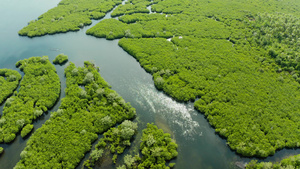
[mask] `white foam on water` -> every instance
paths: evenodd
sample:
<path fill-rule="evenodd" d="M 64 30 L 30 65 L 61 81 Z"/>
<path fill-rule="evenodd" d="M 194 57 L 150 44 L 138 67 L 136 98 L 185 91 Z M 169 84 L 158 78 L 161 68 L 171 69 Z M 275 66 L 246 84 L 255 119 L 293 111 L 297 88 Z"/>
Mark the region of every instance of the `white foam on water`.
<path fill-rule="evenodd" d="M 202 134 L 200 130 L 200 124 L 196 121 L 193 120 L 191 115 L 194 111 L 194 109 L 192 105 L 188 105 L 183 103 L 179 103 L 163 93 L 156 90 L 153 84 L 140 84 L 136 86 L 141 86 L 138 90 L 139 95 L 143 97 L 143 98 L 151 108 L 151 109 L 154 114 L 158 113 L 158 115 L 163 116 L 166 120 L 168 122 L 171 128 L 178 128 L 181 130 L 175 133 L 177 134 L 181 134 L 185 136 L 185 138 L 190 139 L 194 138 L 195 135 L 201 136 Z"/>

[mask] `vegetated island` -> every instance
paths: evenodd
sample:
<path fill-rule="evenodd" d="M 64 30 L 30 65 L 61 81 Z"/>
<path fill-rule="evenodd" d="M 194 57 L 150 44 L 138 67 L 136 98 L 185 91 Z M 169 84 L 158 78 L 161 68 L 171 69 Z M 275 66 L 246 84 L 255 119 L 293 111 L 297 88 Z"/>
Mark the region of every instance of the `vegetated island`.
<path fill-rule="evenodd" d="M 0 149 L 0 156 L 4 151 L 4 150 L 1 146 Z"/>
<path fill-rule="evenodd" d="M 115 91 L 111 90 L 107 82 L 105 82 L 98 72 L 99 68 L 95 67 L 95 65 L 89 62 L 84 62 L 84 67 L 76 67 L 75 64 L 70 62 L 70 63 L 65 69 L 65 75 L 67 79 L 65 92 L 66 96 L 62 100 L 60 107 L 56 112 L 52 112 L 49 120 L 40 128 L 30 137 L 25 148 L 20 154 L 21 159 L 14 168 L 75 168 L 83 157 L 85 153 L 91 150 L 91 145 L 98 137 L 98 135 L 106 131 L 117 124 L 122 122 L 127 119 L 131 119 L 135 117 L 136 111 L 130 104 L 125 102 Z"/>
<path fill-rule="evenodd" d="M 281 32 L 284 27 L 296 28 L 295 24 L 286 22 L 297 17 L 296 8 L 300 3 L 292 0 L 288 6 L 285 2 L 271 0 L 272 3 L 264 1 L 248 3 L 235 0 L 231 1 L 197 1 L 191 0 L 181 1 L 165 0 L 152 5 L 153 14 L 136 14 L 120 16 L 119 20 L 111 19 L 105 19 L 86 31 L 90 35 L 110 39 L 123 38 L 118 42 L 122 48 L 137 59 L 145 70 L 153 75 L 155 86 L 179 101 L 188 101 L 198 99 L 195 103 L 195 108 L 205 115 L 210 123 L 221 136 L 227 138 L 227 144 L 238 153 L 244 156 L 251 156 L 266 157 L 274 154 L 276 150 L 287 147 L 292 148 L 300 147 L 299 117 L 299 83 L 297 83 L 297 62 L 289 63 L 288 59 L 297 57 L 296 47 L 285 45 L 297 40 L 296 32 L 292 35 L 288 35 L 288 32 Z M 263 16 L 260 12 L 267 12 L 275 16 L 270 19 L 272 24 L 268 24 L 264 19 L 258 19 Z M 272 25 L 283 25 L 276 31 L 272 31 Z M 291 14 L 278 16 L 275 11 Z M 280 42 L 275 38 L 290 37 Z"/>
<path fill-rule="evenodd" d="M 300 168 L 300 154 L 297 155 L 288 157 L 279 162 L 274 163 L 270 162 L 263 162 L 257 163 L 257 160 L 253 160 L 249 163 L 246 165 L 246 169 L 269 169 L 267 168 L 274 169 L 296 169 Z"/>
<path fill-rule="evenodd" d="M 201 98 L 195 102 L 195 108 L 204 113 L 210 123 L 221 136 L 227 138 L 227 144 L 238 153 L 247 156 L 265 157 L 274 154 L 276 150 L 287 147 L 292 148 L 300 147 L 299 126 L 299 83 L 299 71 L 297 50 L 298 38 L 299 2 L 294 0 L 286 1 L 280 1 L 274 0 L 262 1 L 214 0 L 207 1 L 201 0 L 164 0 L 151 5 L 152 14 L 135 13 L 121 16 L 117 19 L 108 19 L 102 21 L 86 32 L 90 35 L 110 39 L 123 38 L 118 42 L 122 48 L 137 59 L 146 71 L 153 75 L 155 86 L 179 101 L 188 101 Z M 131 4 L 144 2 L 131 0 Z M 137 8 L 132 10 L 138 12 Z"/>
<path fill-rule="evenodd" d="M 59 54 L 59 56 L 58 54 L 54 60 L 53 59 L 53 64 L 58 64 L 62 65 L 66 63 L 68 60 L 68 56 L 63 54 Z"/>
<path fill-rule="evenodd" d="M 115 164 L 118 157 L 118 155 L 123 153 L 126 148 L 126 147 L 130 147 L 133 137 L 137 132 L 137 127 L 138 129 L 137 123 L 132 122 L 128 120 L 126 120 L 123 122 L 117 127 L 110 128 L 107 132 L 103 133 L 103 136 L 96 145 L 94 150 L 92 150 L 89 159 L 84 162 L 84 166 L 90 169 L 95 166 L 95 163 L 98 163 L 98 166 L 101 166 L 101 157 L 105 156 L 109 156 L 109 154 L 113 154 L 113 156 L 112 160 Z"/>
<path fill-rule="evenodd" d="M 117 5 L 122 3 L 122 0 L 108 0 L 110 1 L 104 0 L 62 0 L 55 8 L 51 9 L 42 15 L 37 18 L 39 19 L 30 21 L 27 26 L 22 29 L 18 32 L 19 35 L 31 37 L 47 35 L 48 34 L 62 33 L 70 31 L 77 31 L 81 28 L 92 23 L 91 19 L 100 19 L 104 17 L 106 13 L 110 11 Z"/>
<path fill-rule="evenodd" d="M 3 110 L 3 114 L 0 120 L 0 143 L 4 142 L 8 143 L 14 140 L 17 133 L 21 130 L 22 137 L 24 137 L 31 131 L 33 127 L 31 123 L 49 109 L 53 107 L 59 97 L 60 91 L 60 81 L 55 68 L 50 62 L 47 55 L 42 57 L 32 57 L 28 59 L 21 60 L 16 63 L 16 66 L 20 68 L 25 74 L 21 82 L 19 91 L 14 93 L 15 94 L 6 100 Z"/>
<path fill-rule="evenodd" d="M 0 69 L 0 94 L 1 92 L 0 99 L 0 104 L 2 104 L 8 97 L 12 95 L 15 89 L 17 88 L 22 77 L 17 71 L 8 69 Z"/>
<path fill-rule="evenodd" d="M 138 154 L 134 156 L 128 154 L 124 156 L 124 164 L 117 167 L 119 169 L 126 169 L 149 168 L 157 168 L 168 169 L 174 167 L 176 163 L 166 163 L 173 159 L 177 157 L 178 154 L 177 149 L 178 145 L 171 139 L 170 134 L 164 133 L 162 129 L 158 129 L 156 125 L 147 123 L 147 128 L 143 130 L 140 147 L 140 152 L 142 156 Z M 111 128 L 108 132 L 104 133 L 104 137 L 101 139 L 99 141 L 92 152 L 89 158 L 84 164 L 87 168 L 92 168 L 95 164 L 99 164 L 96 166 L 101 166 L 101 160 L 106 152 L 114 154 L 112 159 L 115 164 L 118 155 L 123 153 L 125 148 L 131 145 L 130 141 L 136 132 L 137 126 L 135 123 L 129 121 L 125 121 L 116 128 Z"/>
<path fill-rule="evenodd" d="M 119 5 L 111 14 L 112 17 L 115 17 L 120 16 L 125 14 L 142 13 L 147 13 L 151 12 L 147 9 L 147 7 L 160 1 L 162 0 L 147 0 L 149 1 L 141 0 L 128 0 L 130 1 L 126 1 L 125 4 Z"/>
<path fill-rule="evenodd" d="M 118 167 L 118 169 L 129 169 L 134 168 L 132 169 L 143 168 L 154 168 L 167 169 L 175 167 L 175 163 L 168 163 L 168 166 L 166 166 L 166 162 L 171 160 L 177 157 L 178 154 L 177 149 L 178 145 L 172 140 L 170 134 L 168 133 L 164 133 L 162 129 L 158 129 L 156 125 L 147 123 L 147 128 L 143 130 L 142 139 L 142 141 L 140 145 L 140 151 L 142 155 L 141 158 L 139 154 L 133 157 L 131 155 L 127 155 L 124 157 L 124 161 L 125 165 Z"/>

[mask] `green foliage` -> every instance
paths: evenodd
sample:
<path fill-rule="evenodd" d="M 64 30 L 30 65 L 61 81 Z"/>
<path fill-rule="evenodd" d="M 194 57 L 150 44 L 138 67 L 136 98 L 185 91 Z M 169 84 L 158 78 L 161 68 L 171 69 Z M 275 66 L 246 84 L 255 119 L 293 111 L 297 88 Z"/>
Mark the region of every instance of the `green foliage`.
<path fill-rule="evenodd" d="M 32 124 L 28 124 L 22 129 L 21 133 L 21 137 L 23 138 L 27 136 L 32 130 L 33 129 L 33 125 Z"/>
<path fill-rule="evenodd" d="M 120 166 L 118 166 L 117 169 L 126 169 L 126 166 L 124 165 Z"/>
<path fill-rule="evenodd" d="M 111 39 L 115 39 L 124 37 L 131 38 L 142 38 L 158 37 L 169 38 L 175 36 L 180 36 L 184 34 L 203 38 L 206 37 L 211 37 L 219 39 L 227 39 L 230 35 L 230 29 L 226 28 L 226 25 L 220 22 L 217 22 L 211 19 L 202 19 L 199 23 L 199 19 L 190 21 L 185 20 L 185 16 L 181 16 L 175 17 L 176 16 L 165 17 L 169 15 L 153 14 L 149 15 L 143 14 L 136 14 L 132 15 L 128 15 L 122 16 L 119 20 L 113 19 L 105 19 L 97 24 L 93 27 L 87 30 L 86 34 L 91 35 L 102 38 Z"/>
<path fill-rule="evenodd" d="M 53 61 L 54 64 L 60 64 L 61 65 L 67 62 L 68 60 L 68 56 L 63 54 L 58 54 L 60 55 L 57 55 L 55 59 Z"/>
<path fill-rule="evenodd" d="M 106 19 L 101 22 L 102 23 L 101 27 L 99 26 L 98 28 L 94 27 L 93 27 L 86 32 L 86 34 L 95 36 L 100 38 L 113 39 L 120 38 L 124 37 L 124 27 L 128 26 L 127 25 L 117 20 L 113 19 Z"/>
<path fill-rule="evenodd" d="M 122 48 L 138 60 L 143 68 L 152 75 L 156 87 L 179 101 L 192 101 L 199 98 L 195 103 L 195 108 L 204 113 L 210 123 L 220 135 L 226 138 L 229 146 L 238 153 L 247 156 L 255 156 L 264 157 L 274 154 L 276 150 L 286 147 L 300 147 L 299 106 L 299 84 L 295 82 L 300 82 L 299 73 L 298 41 L 299 35 L 299 16 L 300 3 L 296 0 L 283 1 L 273 0 L 252 1 L 230 0 L 156 0 L 152 1 L 144 0 L 131 0 L 124 5 L 119 6 L 113 13 L 113 17 L 125 14 L 117 19 L 105 19 L 87 31 L 87 34 L 108 39 L 124 38 L 118 42 Z M 99 100 L 104 99 L 110 104 L 119 105 L 122 101 L 114 94 L 106 95 L 106 90 L 100 89 L 91 90 Z M 86 74 L 82 75 L 77 69 L 72 69 L 72 75 L 83 77 L 78 83 L 87 84 L 92 82 L 94 77 Z M 78 90 L 75 96 L 89 101 L 91 93 Z M 50 11 L 44 15 L 57 16 L 53 23 L 64 21 L 66 17 L 59 19 L 62 15 L 53 15 Z M 106 116 L 105 120 L 96 120 L 95 125 L 110 123 L 111 119 Z M 44 17 L 37 21 L 29 24 L 31 30 L 35 30 L 35 25 L 39 25 Z M 151 10 L 157 13 L 145 14 L 147 5 L 152 5 Z M 152 145 L 157 143 L 150 136 L 147 144 Z M 34 32 L 24 33 L 20 30 L 21 35 L 33 36 Z M 63 0 L 54 11 L 60 9 L 60 5 L 64 5 Z M 155 148 L 154 154 L 159 154 L 160 150 Z M 55 33 L 55 29 L 48 26 L 51 30 Z M 150 151 L 145 148 L 144 153 Z M 79 16 L 85 16 L 81 12 Z M 11 105 L 10 99 L 7 105 Z M 113 145 L 111 150 L 116 149 Z"/>
<path fill-rule="evenodd" d="M 99 160 L 101 156 L 97 156 L 97 158 L 94 158 L 93 152 L 96 152 L 101 151 L 102 153 L 106 150 L 110 151 L 111 154 L 113 154 L 113 161 L 115 164 L 118 156 L 118 155 L 123 153 L 126 147 L 130 146 L 131 144 L 130 142 L 133 136 L 136 134 L 137 130 L 137 124 L 128 120 L 123 121 L 118 127 L 112 128 L 103 134 L 104 137 L 99 140 L 95 147 L 95 150 L 92 150 L 92 152 L 88 160 L 84 162 L 84 166 L 89 167 L 94 166 L 95 162 Z"/>
<path fill-rule="evenodd" d="M 86 25 L 90 25 L 92 23 L 91 19 L 100 19 L 104 17 L 106 13 L 113 9 L 114 7 L 122 2 L 122 0 L 109 0 L 111 1 L 103 0 L 62 0 L 58 5 L 58 6 L 50 10 L 38 17 L 38 20 L 35 20 L 28 23 L 28 25 L 19 31 L 19 35 L 31 37 L 38 36 L 42 36 L 47 34 L 51 34 L 60 33 L 71 31 L 77 31 L 81 28 Z"/>
<path fill-rule="evenodd" d="M 154 1 L 148 0 L 128 0 L 124 5 L 120 5 L 112 12 L 111 16 L 113 17 L 120 16 L 126 14 L 126 15 L 136 13 L 147 13 L 151 12 L 147 9 L 147 6 L 151 5 L 155 2 Z"/>
<path fill-rule="evenodd" d="M 0 156 L 4 151 L 4 150 L 1 146 L 0 149 Z"/>
<path fill-rule="evenodd" d="M 17 62 L 16 66 L 20 68 L 25 74 L 20 84 L 20 88 L 17 94 L 15 91 L 15 95 L 11 97 L 7 100 L 3 109 L 3 115 L 0 120 L 0 142 L 8 143 L 14 140 L 17 134 L 23 127 L 27 125 L 27 126 L 21 134 L 25 136 L 29 131 L 29 127 L 33 120 L 34 120 L 45 112 L 49 109 L 53 107 L 59 97 L 60 91 L 60 81 L 54 66 L 49 61 L 47 55 L 42 57 L 33 57 L 28 59 L 22 60 Z"/>
<path fill-rule="evenodd" d="M 175 163 L 170 163 L 169 166 L 171 168 L 173 168 L 175 165 Z"/>
<path fill-rule="evenodd" d="M 269 62 L 274 62 L 281 67 L 276 67 L 276 71 L 286 71 L 290 72 L 297 81 L 300 82 L 299 76 L 300 70 L 299 45 L 300 43 L 299 38 L 300 26 L 300 22 L 299 17 L 289 14 L 277 13 L 273 14 L 263 13 L 259 13 L 252 22 L 254 28 L 247 38 L 251 41 L 252 46 L 258 46 L 264 49 L 268 52 L 269 57 L 267 57 Z"/>
<path fill-rule="evenodd" d="M 1 137 L 3 137 L 3 141 L 6 143 L 10 143 L 11 142 L 15 139 L 16 135 L 13 133 L 8 133 L 3 136 Z M 15 127 L 14 129 L 16 129 Z"/>
<path fill-rule="evenodd" d="M 17 71 L 8 69 L 0 69 L 0 94 L 1 92 L 0 99 L 0 104 L 2 104 L 9 96 L 13 94 L 13 91 L 17 88 L 22 77 L 21 76 Z"/>
<path fill-rule="evenodd" d="M 104 150 L 101 149 L 97 150 L 92 150 L 91 155 L 90 153 L 91 162 L 95 162 L 97 160 L 102 157 L 103 151 Z"/>
<path fill-rule="evenodd" d="M 177 149 L 177 144 L 171 139 L 170 134 L 166 133 L 164 133 L 162 129 L 158 129 L 155 125 L 151 124 L 147 124 L 147 128 L 143 130 L 142 142 L 140 146 L 140 150 L 142 151 L 142 161 L 140 165 L 139 163 L 139 167 L 146 167 L 144 168 L 154 167 L 165 166 L 165 162 L 177 157 L 178 153 L 176 149 Z M 153 163 L 152 164 L 148 162 L 150 161 Z M 151 160 L 155 159 L 154 161 Z"/>
<path fill-rule="evenodd" d="M 135 161 L 136 163 L 136 158 L 131 156 L 132 155 L 126 155 L 124 158 L 124 162 L 127 167 L 129 168 L 134 165 Z"/>
<path fill-rule="evenodd" d="M 128 104 L 113 106 L 113 103 L 107 101 L 107 96 L 112 93 L 115 93 L 99 74 L 98 69 L 95 65 L 89 62 L 85 62 L 83 67 L 76 67 L 74 63 L 70 63 L 65 69 L 66 83 L 67 86 L 65 90 L 66 96 L 62 100 L 61 104 L 57 112 L 52 112 L 50 117 L 41 128 L 37 129 L 34 134 L 30 137 L 24 150 L 21 154 L 21 160 L 17 163 L 16 167 L 25 168 L 36 168 L 37 165 L 40 168 L 75 168 L 83 157 L 85 153 L 91 150 L 92 143 L 98 138 L 98 134 L 105 132 L 109 128 L 127 119 L 132 119 L 135 115 L 135 109 Z M 92 151 L 93 159 L 96 159 L 102 156 L 103 151 Z M 94 78 L 90 81 L 83 81 L 87 74 L 92 74 Z M 105 91 L 100 99 L 96 92 L 99 88 Z M 123 99 L 119 97 L 115 98 L 115 102 Z M 83 90 L 86 97 L 80 97 Z M 74 69 L 76 69 L 76 73 L 74 75 Z"/>
<path fill-rule="evenodd" d="M 300 168 L 300 154 L 297 154 L 299 155 L 291 156 L 282 160 L 282 161 L 278 163 L 265 162 L 257 163 L 257 160 L 253 160 L 248 164 L 246 165 L 246 169 L 270 169 L 268 168 L 277 169 L 296 169 Z"/>
<path fill-rule="evenodd" d="M 164 133 L 162 129 L 158 129 L 154 124 L 149 124 L 148 122 L 147 127 L 147 128 L 143 130 L 142 141 L 140 145 L 140 150 L 142 154 L 142 158 L 141 159 L 138 155 L 134 157 L 130 156 L 132 155 L 126 155 L 124 158 L 124 163 L 126 164 L 120 167 L 132 169 L 141 168 L 161 168 L 165 169 L 170 168 L 166 165 L 166 161 L 169 161 L 177 157 L 178 154 L 177 149 L 177 144 L 171 139 L 170 134 L 166 133 Z M 170 167 L 173 166 L 172 167 L 176 164 L 171 162 Z"/>
<path fill-rule="evenodd" d="M 247 156 L 254 156 L 265 157 L 274 154 L 276 150 L 286 147 L 300 147 L 299 101 L 299 90 L 300 85 L 296 83 L 295 79 L 300 82 L 298 70 L 298 21 L 300 2 L 295 0 L 287 2 L 274 0 L 252 1 L 228 0 L 165 0 L 156 2 L 151 8 L 154 13 L 150 14 L 141 13 L 129 14 L 124 10 L 119 20 L 111 19 L 103 20 L 87 31 L 87 34 L 108 39 L 122 38 L 119 42 L 120 46 L 137 60 L 146 71 L 152 74 L 155 86 L 169 95 L 179 101 L 192 101 L 198 99 L 195 103 L 195 108 L 205 114 L 209 122 L 221 136 L 225 137 L 229 146 L 238 153 Z M 124 8 L 135 5 L 127 4 L 119 8 Z M 270 14 L 258 14 L 265 11 Z M 156 144 L 149 141 L 148 144 Z"/>

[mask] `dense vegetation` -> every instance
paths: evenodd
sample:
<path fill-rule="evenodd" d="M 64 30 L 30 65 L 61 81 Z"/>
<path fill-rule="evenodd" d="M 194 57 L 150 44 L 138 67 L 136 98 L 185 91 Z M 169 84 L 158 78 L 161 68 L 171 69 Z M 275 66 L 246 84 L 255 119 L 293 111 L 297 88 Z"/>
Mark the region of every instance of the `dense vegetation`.
<path fill-rule="evenodd" d="M 226 27 L 224 23 L 217 22 L 211 19 L 203 19 L 203 22 L 199 22 L 198 20 L 190 21 L 186 21 L 183 16 L 174 17 L 174 16 L 165 17 L 169 15 L 155 14 L 148 15 L 146 14 L 134 14 L 132 15 L 126 15 L 118 18 L 120 21 L 113 19 L 106 19 L 102 21 L 98 24 L 90 29 L 86 31 L 87 34 L 102 38 L 113 39 L 125 37 L 130 38 L 145 38 L 158 37 L 169 38 L 175 36 L 180 36 L 184 34 L 201 38 L 206 38 L 210 37 L 218 39 L 227 39 L 230 35 L 230 29 Z"/>
<path fill-rule="evenodd" d="M 300 28 L 300 18 L 289 14 L 277 13 L 273 14 L 263 13 L 262 14 L 258 14 L 252 22 L 253 27 L 253 31 L 247 38 L 252 42 L 252 46 L 262 47 L 268 52 L 269 58 L 262 58 L 266 61 L 263 62 L 271 62 L 270 59 L 277 64 L 276 71 L 280 72 L 282 71 L 286 71 L 292 74 L 293 78 L 300 82 L 299 74 L 300 70 L 300 63 L 299 50 L 300 40 L 299 42 L 300 34 L 299 36 Z"/>
<path fill-rule="evenodd" d="M 300 167 L 300 154 L 298 155 L 292 156 L 282 160 L 281 162 L 273 163 L 269 162 L 265 162 L 257 163 L 257 160 L 253 160 L 248 164 L 246 165 L 246 169 L 299 169 Z"/>
<path fill-rule="evenodd" d="M 57 55 L 55 59 L 53 61 L 54 64 L 60 64 L 61 65 L 67 62 L 68 60 L 68 56 L 63 54 L 58 54 L 60 55 Z"/>
<path fill-rule="evenodd" d="M 92 168 L 95 164 L 103 155 L 104 152 L 109 151 L 112 155 L 113 153 L 113 161 L 115 164 L 118 156 L 118 155 L 123 153 L 126 147 L 130 146 L 131 144 L 132 137 L 136 134 L 137 130 L 137 124 L 133 122 L 126 120 L 117 127 L 109 129 L 108 131 L 103 134 L 103 138 L 101 138 L 94 148 L 96 149 L 92 151 L 88 160 L 84 162 L 84 166 L 89 167 L 87 168 Z"/>
<path fill-rule="evenodd" d="M 0 149 L 0 156 L 4 151 L 4 150 L 1 146 Z"/>
<path fill-rule="evenodd" d="M 103 20 L 94 27 L 88 30 L 87 34 L 108 39 L 124 38 L 119 41 L 119 45 L 138 60 L 145 70 L 153 75 L 155 86 L 179 101 L 190 101 L 199 98 L 195 103 L 195 108 L 205 114 L 211 125 L 215 127 L 216 132 L 227 139 L 228 144 L 232 149 L 245 156 L 255 156 L 264 157 L 274 154 L 276 150 L 286 147 L 300 147 L 299 101 L 299 72 L 300 68 L 298 47 L 299 29 L 299 16 L 300 3 L 296 0 L 283 1 L 273 0 L 250 1 L 230 0 L 166 0 L 160 1 L 132 0 L 124 5 L 120 5 L 114 12 L 113 16 L 125 15 L 115 19 Z M 153 14 L 146 14 L 146 6 L 152 4 Z M 29 31 L 34 32 L 35 27 L 31 27 Z"/>
<path fill-rule="evenodd" d="M 272 0 L 266 1 L 212 0 L 208 1 L 200 0 L 165 0 L 152 5 L 153 14 L 129 14 L 119 17 L 119 20 L 107 19 L 100 22 L 86 33 L 90 35 L 110 39 L 123 38 L 118 42 L 122 48 L 137 59 L 146 71 L 153 75 L 155 86 L 179 101 L 188 101 L 201 98 L 195 102 L 195 108 L 205 114 L 210 123 L 220 135 L 227 138 L 228 145 L 239 153 L 245 156 L 255 156 L 264 157 L 274 154 L 276 150 L 286 147 L 300 147 L 299 104 L 299 84 L 293 79 L 298 79 L 297 68 L 298 63 L 296 51 L 298 47 L 296 41 L 297 36 L 298 14 L 300 3 L 294 0 L 288 2 Z M 278 32 L 282 33 L 283 41 L 278 41 Z M 283 16 L 275 11 L 293 15 Z M 271 14 L 262 14 L 258 12 L 267 12 Z M 271 31 L 276 27 L 276 31 Z"/>
<path fill-rule="evenodd" d="M 0 104 L 2 104 L 9 96 L 13 94 L 13 91 L 17 88 L 22 77 L 17 71 L 8 69 L 0 69 L 0 94 L 1 92 L 0 99 Z"/>
<path fill-rule="evenodd" d="M 140 145 L 140 149 L 142 156 L 137 155 L 133 157 L 131 155 L 127 155 L 124 157 L 124 161 L 125 165 L 118 167 L 118 169 L 124 169 L 128 168 L 129 169 L 134 168 L 132 169 L 141 168 L 147 168 L 168 169 L 174 167 L 175 163 L 169 163 L 167 167 L 166 162 L 171 160 L 177 157 L 178 154 L 177 149 L 177 145 L 171 138 L 169 133 L 164 133 L 162 129 L 158 129 L 156 125 L 147 123 L 147 128 L 143 130 L 142 141 Z"/>
<path fill-rule="evenodd" d="M 113 9 L 114 7 L 122 2 L 122 0 L 66 0 L 62 0 L 58 5 L 58 6 L 39 16 L 37 20 L 30 21 L 26 27 L 19 31 L 19 35 L 31 37 L 38 36 L 42 36 L 47 34 L 51 34 L 60 33 L 71 31 L 77 31 L 81 28 L 92 23 L 91 19 L 100 19 L 104 17 L 106 13 Z"/>
<path fill-rule="evenodd" d="M 23 138 L 27 136 L 29 132 L 30 133 L 31 132 L 34 126 L 32 124 L 28 124 L 22 129 L 21 133 L 21 137 Z"/>
<path fill-rule="evenodd" d="M 98 72 L 99 68 L 95 67 L 95 65 L 85 61 L 84 67 L 77 67 L 71 62 L 68 67 L 65 68 L 65 75 L 67 79 L 66 84 L 67 86 L 65 90 L 66 97 L 62 99 L 62 102 L 59 108 L 56 112 L 52 112 L 49 120 L 31 136 L 27 143 L 27 145 L 20 155 L 21 159 L 17 164 L 15 168 L 75 168 L 80 161 L 84 156 L 85 153 L 91 149 L 91 143 L 95 141 L 100 133 L 104 132 L 116 124 L 124 121 L 124 120 L 133 118 L 136 113 L 134 108 L 132 108 L 130 104 L 125 102 L 115 91 L 111 90 L 107 82 L 105 82 Z"/>
<path fill-rule="evenodd" d="M 0 142 L 8 143 L 13 141 L 19 131 L 22 130 L 22 137 L 29 133 L 29 129 L 28 124 L 30 124 L 36 119 L 49 109 L 53 107 L 59 97 L 60 91 L 60 81 L 55 68 L 49 61 L 47 55 L 42 57 L 34 57 L 27 59 L 22 60 L 17 62 L 16 66 L 20 68 L 25 74 L 20 84 L 20 88 L 18 92 L 15 92 L 14 96 L 11 97 L 7 100 L 3 109 L 3 114 L 0 120 Z"/>
<path fill-rule="evenodd" d="M 147 5 L 148 6 L 154 3 L 154 1 L 148 0 L 149 1 L 141 0 L 128 0 L 124 5 L 120 5 L 112 12 L 111 16 L 113 17 L 120 16 L 125 14 L 142 13 L 147 13 L 151 12 L 147 9 Z"/>

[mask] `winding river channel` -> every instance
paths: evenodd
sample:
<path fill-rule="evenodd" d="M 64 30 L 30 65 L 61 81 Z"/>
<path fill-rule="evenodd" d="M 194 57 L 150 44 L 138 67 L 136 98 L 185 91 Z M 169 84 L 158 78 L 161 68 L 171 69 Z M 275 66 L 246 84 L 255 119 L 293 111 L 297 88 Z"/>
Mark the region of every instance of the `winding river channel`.
<path fill-rule="evenodd" d="M 28 21 L 35 19 L 40 15 L 58 4 L 59 0 L 29 0 L 25 1 L 17 0 L 0 0 L 0 68 L 8 68 L 18 70 L 14 64 L 19 60 L 35 56 L 40 56 L 47 55 L 51 61 L 59 54 L 63 53 L 69 56 L 69 61 L 73 62 L 78 66 L 83 66 L 83 62 L 87 60 L 92 61 L 99 67 L 101 76 L 128 102 L 137 109 L 137 117 L 135 120 L 138 122 L 140 129 L 133 145 L 138 146 L 142 128 L 145 128 L 147 123 L 154 123 L 166 132 L 169 132 L 179 145 L 178 150 L 179 155 L 175 161 L 177 169 L 197 169 L 201 168 L 206 169 L 215 169 L 238 168 L 237 164 L 243 164 L 250 161 L 250 158 L 241 157 L 231 150 L 226 144 L 226 140 L 221 138 L 216 134 L 203 115 L 194 110 L 193 103 L 180 103 L 175 101 L 155 88 L 151 75 L 146 72 L 133 57 L 129 55 L 118 46 L 118 40 L 109 41 L 85 35 L 85 31 L 100 21 L 93 21 L 93 24 L 77 32 L 71 32 L 63 34 L 50 35 L 34 38 L 30 38 L 18 36 L 17 32 L 26 25 Z M 26 145 L 28 138 L 22 139 L 19 134 L 12 144 L 0 144 L 6 150 L 0 157 L 0 169 L 12 169 L 21 157 L 19 155 Z M 274 156 L 260 160 L 267 161 L 278 161 L 289 155 L 300 154 L 300 150 L 286 149 L 277 152 Z M 60 100 L 52 110 L 34 122 L 34 130 L 38 129 L 50 116 L 51 112 L 59 108 Z M 62 90 L 60 99 L 64 97 L 65 79 L 63 72 L 65 65 L 61 66 L 55 66 L 60 77 Z M 2 115 L 3 105 L 0 105 L 0 112 Z M 106 17 L 110 18 L 110 12 Z M 76 168 L 81 168 L 81 164 Z"/>

